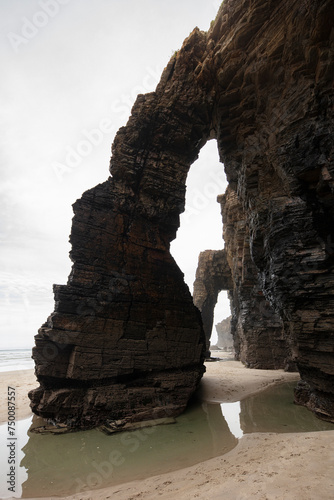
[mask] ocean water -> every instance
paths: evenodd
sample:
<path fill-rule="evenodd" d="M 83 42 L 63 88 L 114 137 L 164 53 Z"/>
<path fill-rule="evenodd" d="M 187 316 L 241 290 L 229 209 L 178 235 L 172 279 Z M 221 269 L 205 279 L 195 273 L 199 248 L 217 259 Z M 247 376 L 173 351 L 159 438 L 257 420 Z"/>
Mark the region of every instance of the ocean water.
<path fill-rule="evenodd" d="M 31 360 L 32 350 L 30 349 L 9 349 L 7 350 L 0 350 L 0 372 L 21 370 L 30 369 L 34 368 L 34 363 L 32 359 Z"/>

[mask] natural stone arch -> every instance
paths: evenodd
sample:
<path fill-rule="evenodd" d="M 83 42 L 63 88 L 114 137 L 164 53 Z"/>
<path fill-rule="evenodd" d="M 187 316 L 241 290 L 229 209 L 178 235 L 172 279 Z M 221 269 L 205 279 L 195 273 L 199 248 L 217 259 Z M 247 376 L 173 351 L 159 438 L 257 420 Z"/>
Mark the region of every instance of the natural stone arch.
<path fill-rule="evenodd" d="M 179 226 L 179 214 L 184 210 L 186 177 L 190 166 L 196 159 L 201 148 L 212 134 L 211 120 L 213 104 L 210 88 L 200 75 L 194 76 L 206 49 L 206 34 L 196 29 L 185 42 L 179 54 L 171 59 L 155 92 L 138 96 L 127 125 L 119 130 L 113 144 L 110 171 L 113 177 L 87 192 L 75 203 L 71 237 L 73 267 L 66 286 L 55 286 L 55 311 L 39 331 L 33 354 L 40 387 L 30 393 L 33 412 L 73 427 L 90 427 L 117 420 L 120 428 L 126 423 L 178 414 L 185 408 L 203 373 L 205 341 L 200 314 L 183 279 L 183 275 L 169 252 L 169 246 Z"/>
<path fill-rule="evenodd" d="M 198 261 L 198 266 L 196 272 L 196 278 L 194 284 L 193 297 L 194 303 L 200 311 L 202 316 L 203 326 L 206 338 L 206 357 L 210 357 L 210 340 L 212 331 L 214 315 L 214 309 L 217 303 L 218 295 L 221 290 L 231 291 L 233 288 L 231 270 L 227 261 L 225 250 L 221 250 L 207 250 L 200 253 Z"/>
<path fill-rule="evenodd" d="M 74 205 L 75 214 L 71 235 L 73 268 L 67 285 L 55 287 L 56 309 L 37 334 L 34 355 L 37 376 L 41 386 L 30 394 L 35 413 L 74 426 L 89 427 L 110 420 L 132 421 L 178 413 L 183 409 L 201 377 L 205 343 L 200 317 L 180 272 L 169 252 L 170 241 L 175 237 L 184 203 L 185 181 L 189 167 L 208 138 L 216 137 L 229 184 L 226 200 L 236 198 L 243 212 L 245 255 L 233 255 L 234 239 L 225 234 L 225 246 L 231 269 L 235 296 L 239 301 L 238 322 L 244 312 L 242 304 L 243 280 L 249 275 L 245 262 L 250 262 L 257 275 L 260 291 L 283 322 L 286 342 L 304 381 L 297 394 L 298 401 L 309 406 L 321 417 L 334 421 L 333 314 L 334 165 L 333 136 L 333 48 L 332 23 L 334 7 L 331 0 L 293 1 L 225 0 L 214 23 L 207 34 L 196 29 L 169 63 L 155 92 L 138 97 L 127 126 L 119 130 L 114 142 L 111 168 L 112 178 L 86 193 Z M 229 218 L 231 205 L 227 202 L 224 209 Z"/>
<path fill-rule="evenodd" d="M 235 204 L 230 201 L 226 203 L 226 196 L 219 196 L 218 199 L 221 204 L 225 221 L 224 232 L 233 231 L 233 236 L 229 234 L 229 247 L 232 247 L 232 255 L 227 255 L 226 250 L 207 250 L 200 253 L 194 286 L 193 297 L 194 303 L 201 312 L 204 330 L 206 337 L 206 357 L 210 358 L 210 339 L 212 331 L 215 308 L 220 291 L 226 290 L 232 305 L 231 332 L 234 342 L 236 360 L 240 360 L 248 367 L 266 369 L 295 369 L 290 353 L 289 344 L 284 334 L 283 323 L 281 319 L 263 295 L 258 278 L 258 274 L 249 254 L 244 247 L 247 238 L 245 238 L 245 225 Z M 240 270 L 232 267 L 237 255 L 243 255 Z M 233 224 L 229 218 L 233 212 Z M 242 275 L 247 268 L 247 275 Z M 229 213 L 225 210 L 228 205 Z M 233 281 L 231 267 L 233 270 Z"/>

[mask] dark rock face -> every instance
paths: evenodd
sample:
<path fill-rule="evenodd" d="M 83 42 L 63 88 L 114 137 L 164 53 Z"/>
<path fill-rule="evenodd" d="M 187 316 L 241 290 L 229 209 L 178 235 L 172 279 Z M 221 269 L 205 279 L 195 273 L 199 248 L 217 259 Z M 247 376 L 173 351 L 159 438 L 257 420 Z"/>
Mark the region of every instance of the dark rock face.
<path fill-rule="evenodd" d="M 182 410 L 202 375 L 203 338 L 198 315 L 191 302 L 191 297 L 178 268 L 152 227 L 143 220 L 130 224 L 127 214 L 114 211 L 112 202 L 116 199 L 109 181 L 88 192 L 74 206 L 75 214 L 72 231 L 72 258 L 75 263 L 67 286 L 55 286 L 56 310 L 37 334 L 34 352 L 36 371 L 42 388 L 32 393 L 32 404 L 35 412 L 51 418 L 56 414 L 58 420 L 73 426 L 85 427 L 103 423 L 106 419 L 119 420 L 126 417 L 132 420 L 152 418 L 159 418 Z M 126 234 L 126 240 L 122 242 L 113 233 L 116 227 Z M 84 264 L 90 259 L 93 265 Z"/>
<path fill-rule="evenodd" d="M 174 415 L 183 410 L 203 373 L 202 365 L 204 340 L 198 311 L 194 308 L 189 290 L 183 283 L 183 276 L 170 255 L 164 241 L 159 236 L 159 228 L 139 216 L 132 222 L 128 213 L 114 208 L 118 204 L 117 193 L 110 180 L 88 192 L 75 204 L 71 240 L 74 265 L 67 286 L 54 286 L 56 304 L 55 311 L 39 331 L 33 354 L 36 364 L 36 372 L 42 387 L 30 393 L 34 412 L 72 427 L 89 427 L 102 424 L 107 420 L 137 421 Z"/>
<path fill-rule="evenodd" d="M 212 330 L 214 315 L 214 309 L 217 302 L 219 292 L 223 290 L 228 290 L 232 289 L 232 279 L 230 267 L 227 261 L 225 250 L 213 251 L 215 250 L 207 250 L 200 253 L 198 263 L 194 285 L 193 297 L 194 303 L 200 311 L 202 316 L 203 326 L 206 337 L 206 356 L 210 358 L 210 339 Z"/>
<path fill-rule="evenodd" d="M 33 355 L 40 387 L 30 393 L 33 412 L 74 427 L 90 427 L 110 420 L 133 421 L 175 414 L 182 411 L 202 375 L 205 340 L 199 313 L 183 280 L 182 274 L 169 254 L 169 242 L 175 237 L 184 203 L 186 175 L 199 150 L 209 138 L 216 138 L 229 183 L 228 191 L 222 199 L 227 260 L 231 268 L 233 285 L 233 308 L 232 331 L 236 332 L 240 359 L 252 366 L 261 361 L 273 339 L 272 360 L 294 360 L 303 380 L 296 398 L 324 418 L 334 421 L 334 335 L 334 251 L 333 71 L 333 33 L 334 5 L 332 0 L 276 1 L 225 0 L 208 34 L 195 30 L 167 66 L 155 93 L 138 96 L 127 126 L 120 129 L 114 141 L 111 168 L 112 178 L 86 193 L 75 204 L 71 238 L 73 267 L 67 286 L 55 286 L 55 311 L 39 331 Z M 268 318 L 270 331 L 267 335 L 263 321 Z M 257 346 L 255 355 L 251 354 L 252 345 Z"/>
<path fill-rule="evenodd" d="M 219 292 L 227 289 L 232 312 L 231 324 L 229 328 L 234 340 L 235 357 L 250 368 L 265 369 L 279 369 L 294 370 L 295 366 L 291 356 L 289 339 L 284 335 L 283 321 L 263 295 L 258 276 L 258 271 L 252 260 L 249 249 L 249 234 L 245 213 L 235 191 L 228 188 L 226 194 L 218 197 L 224 222 L 224 237 L 226 245 L 225 249 L 218 251 L 208 250 L 200 253 L 193 295 L 194 303 L 201 312 L 207 346 L 206 357 L 210 357 L 210 339 L 213 325 L 214 311 Z"/>
<path fill-rule="evenodd" d="M 292 370 L 294 366 L 289 346 L 289 341 L 284 332 L 283 322 L 264 295 L 258 275 L 258 270 L 253 261 L 250 252 L 249 229 L 247 222 L 247 216 L 235 191 L 229 187 L 224 195 L 217 197 L 221 205 L 224 227 L 224 237 L 226 245 L 226 255 L 233 277 L 232 286 L 229 292 L 232 316 L 231 321 L 231 331 L 234 341 L 235 355 L 237 360 L 241 360 L 247 367 L 261 369 L 283 369 Z"/>
<path fill-rule="evenodd" d="M 221 13 L 227 13 L 216 25 L 213 33 L 219 38 L 225 30 L 232 35 L 216 53 L 216 64 L 220 97 L 217 107 L 217 140 L 230 185 L 227 197 L 234 192 L 245 214 L 245 231 L 252 263 L 258 273 L 260 290 L 282 320 L 291 355 L 308 390 L 302 384 L 297 401 L 302 402 L 324 418 L 334 420 L 333 394 L 334 390 L 333 282 L 333 179 L 334 170 L 333 151 L 333 35 L 334 3 L 326 0 L 311 2 L 224 2 Z"/>
<path fill-rule="evenodd" d="M 211 106 L 208 102 L 207 89 L 196 87 L 192 74 L 205 48 L 205 35 L 195 30 L 183 46 L 183 54 L 171 60 L 162 77 L 157 92 L 138 97 L 128 124 L 118 132 L 114 142 L 111 166 L 112 178 L 84 194 L 74 205 L 74 216 L 71 235 L 73 267 L 66 286 L 55 286 L 55 311 L 39 331 L 33 353 L 40 387 L 30 393 L 32 410 L 37 414 L 72 427 L 88 428 L 112 421 L 130 422 L 177 415 L 184 410 L 203 373 L 205 339 L 200 316 L 181 272 L 169 252 L 170 241 L 174 238 L 179 225 L 179 213 L 183 210 L 187 172 L 210 132 Z M 189 109 L 188 99 L 199 104 Z"/>

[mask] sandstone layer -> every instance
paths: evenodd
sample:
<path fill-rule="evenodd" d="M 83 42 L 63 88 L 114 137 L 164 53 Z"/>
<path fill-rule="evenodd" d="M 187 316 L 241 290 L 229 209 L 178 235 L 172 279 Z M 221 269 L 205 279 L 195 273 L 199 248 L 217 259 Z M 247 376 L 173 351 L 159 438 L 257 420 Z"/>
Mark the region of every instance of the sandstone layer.
<path fill-rule="evenodd" d="M 176 233 L 184 206 L 186 177 L 190 166 L 207 140 L 216 138 L 229 183 L 228 190 L 221 201 L 223 207 L 225 248 L 232 275 L 234 304 L 232 326 L 240 341 L 240 359 L 247 359 L 252 345 L 260 362 L 270 346 L 273 360 L 295 362 L 303 380 L 296 394 L 296 400 L 309 407 L 320 417 L 334 421 L 334 326 L 333 223 L 334 216 L 333 105 L 333 31 L 334 5 L 332 0 L 225 0 L 208 33 L 195 29 L 167 65 L 155 92 L 138 96 L 128 123 L 117 134 L 112 148 L 111 179 L 85 193 L 75 204 L 71 238 L 73 267 L 67 285 L 55 287 L 55 310 L 38 333 L 33 355 L 40 387 L 30 393 L 33 412 L 72 427 L 89 427 L 108 421 L 135 421 L 178 413 L 185 407 L 203 372 L 205 341 L 200 315 L 184 282 L 182 274 L 169 253 L 169 246 Z M 252 314 L 256 329 L 250 328 L 247 319 Z"/>

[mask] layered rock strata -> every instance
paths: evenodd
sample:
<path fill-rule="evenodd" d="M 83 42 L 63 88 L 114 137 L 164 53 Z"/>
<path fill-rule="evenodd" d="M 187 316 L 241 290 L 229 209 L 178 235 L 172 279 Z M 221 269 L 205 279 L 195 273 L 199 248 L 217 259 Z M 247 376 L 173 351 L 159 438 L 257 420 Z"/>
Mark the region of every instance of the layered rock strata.
<path fill-rule="evenodd" d="M 220 86 L 225 86 L 217 111 L 218 121 L 217 140 L 230 185 L 228 195 L 237 197 L 246 216 L 245 222 L 251 260 L 256 267 L 261 291 L 282 320 L 291 355 L 297 366 L 303 380 L 296 394 L 296 401 L 308 405 L 320 418 L 334 420 L 333 390 L 334 372 L 333 346 L 333 233 L 333 90 L 331 74 L 334 68 L 333 45 L 333 32 L 334 4 L 327 1 L 305 2 L 256 2 L 258 9 L 251 34 L 245 26 L 239 26 L 240 31 L 235 31 L 228 58 L 234 54 L 235 64 L 231 79 L 226 79 L 225 64 L 227 52 L 222 50 Z M 250 20 L 254 12 L 248 11 L 244 18 Z M 271 8 L 271 13 L 263 19 L 262 13 Z"/>
<path fill-rule="evenodd" d="M 155 93 L 138 96 L 127 125 L 119 131 L 114 141 L 111 168 L 112 179 L 86 193 L 74 206 L 75 215 L 71 234 L 73 267 L 67 285 L 55 287 L 55 311 L 38 333 L 33 356 L 40 387 L 30 394 L 34 413 L 78 427 L 92 426 L 109 419 L 142 420 L 156 414 L 177 413 L 183 409 L 201 377 L 205 341 L 200 317 L 178 268 L 169 253 L 169 242 L 175 237 L 184 203 L 186 175 L 201 148 L 209 138 L 216 138 L 229 183 L 224 210 L 231 215 L 228 204 L 236 201 L 242 210 L 244 257 L 231 254 L 233 245 L 225 231 L 225 247 L 231 262 L 233 289 L 239 309 L 235 311 L 232 328 L 247 328 L 247 314 L 252 312 L 248 295 L 244 299 L 237 280 L 250 278 L 250 288 L 256 286 L 277 316 L 277 321 L 303 380 L 295 399 L 309 407 L 320 417 L 334 422 L 334 336 L 334 251 L 333 71 L 333 33 L 334 5 L 332 0 L 225 0 L 208 34 L 195 29 L 166 67 Z"/>
<path fill-rule="evenodd" d="M 231 333 L 233 337 L 235 354 L 236 359 L 242 361 L 247 367 L 261 369 L 279 369 L 294 370 L 295 366 L 291 355 L 289 337 L 285 335 L 283 322 L 280 316 L 273 308 L 271 304 L 266 298 L 262 290 L 257 268 L 252 259 L 250 251 L 249 226 L 247 222 L 247 215 L 235 191 L 228 186 L 226 194 L 218 197 L 220 203 L 223 220 L 223 233 L 226 244 L 226 258 L 233 276 L 232 285 L 229 292 L 232 316 L 231 321 Z"/>
<path fill-rule="evenodd" d="M 323 419 L 334 420 L 333 297 L 333 200 L 333 93 L 332 76 L 334 67 L 333 46 L 333 34 L 334 4 L 328 1 L 304 2 L 260 2 L 251 3 L 243 2 L 244 12 L 232 9 L 233 2 L 224 3 L 222 11 L 226 10 L 226 30 L 230 20 L 240 15 L 246 23 L 238 25 L 219 54 L 219 73 L 220 98 L 217 107 L 217 141 L 229 182 L 229 196 L 236 196 L 246 216 L 245 223 L 251 259 L 257 270 L 261 292 L 283 321 L 284 331 L 291 353 L 303 380 L 296 394 L 296 401 L 306 405 Z M 225 25 L 222 18 L 220 30 Z"/>
<path fill-rule="evenodd" d="M 119 211 L 119 195 L 110 180 L 85 193 L 74 205 L 74 216 L 71 235 L 73 268 L 67 286 L 55 286 L 55 311 L 39 331 L 33 353 L 36 365 L 36 373 L 41 386 L 30 394 L 32 407 L 36 414 L 65 424 L 70 428 L 86 428 L 118 421 L 119 426 L 134 421 L 156 419 L 176 415 L 184 409 L 202 374 L 204 338 L 198 311 L 194 308 L 189 290 L 183 282 L 183 276 L 167 250 L 168 244 L 159 233 L 160 227 L 155 223 L 151 223 L 137 213 L 136 220 L 132 220 L 133 207 L 124 201 L 124 210 Z"/>
<path fill-rule="evenodd" d="M 119 427 L 130 422 L 177 415 L 184 410 L 203 373 L 205 341 L 201 318 L 180 270 L 169 252 L 170 241 L 174 238 L 179 225 L 179 214 L 184 208 L 186 172 L 209 135 L 212 110 L 207 87 L 196 85 L 193 73 L 206 48 L 206 35 L 195 29 L 184 45 L 181 53 L 170 61 L 155 93 L 138 96 L 127 126 L 120 129 L 113 144 L 111 166 L 112 178 L 85 193 L 75 204 L 71 236 L 73 267 L 66 286 L 55 286 L 55 310 L 39 331 L 33 353 L 40 387 L 30 393 L 31 407 L 36 414 L 72 428 L 86 428 L 117 421 Z"/>
<path fill-rule="evenodd" d="M 216 251 L 214 250 L 207 250 L 199 254 L 198 265 L 196 272 L 196 278 L 194 283 L 193 296 L 194 303 L 200 311 L 202 316 L 203 326 L 206 338 L 206 356 L 210 358 L 210 340 L 212 332 L 214 316 L 214 311 L 218 298 L 219 293 L 223 290 L 230 290 L 233 288 L 232 281 L 231 270 L 226 258 L 226 253 L 224 249 Z"/>

